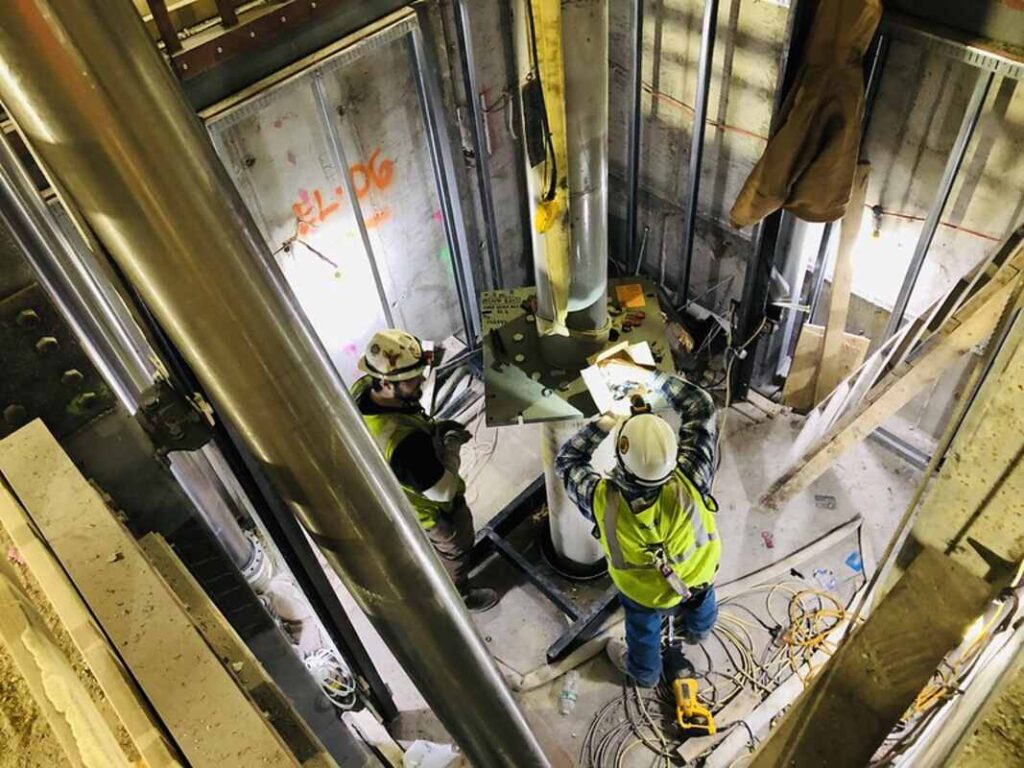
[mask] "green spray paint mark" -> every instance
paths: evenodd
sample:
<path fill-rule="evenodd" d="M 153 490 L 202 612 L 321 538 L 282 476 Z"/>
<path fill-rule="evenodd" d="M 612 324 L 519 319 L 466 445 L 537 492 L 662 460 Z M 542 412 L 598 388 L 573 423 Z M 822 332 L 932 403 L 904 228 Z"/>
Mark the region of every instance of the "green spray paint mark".
<path fill-rule="evenodd" d="M 446 245 L 441 250 L 439 254 L 440 259 L 444 265 L 447 272 L 450 277 L 454 277 L 454 270 L 450 248 Z"/>

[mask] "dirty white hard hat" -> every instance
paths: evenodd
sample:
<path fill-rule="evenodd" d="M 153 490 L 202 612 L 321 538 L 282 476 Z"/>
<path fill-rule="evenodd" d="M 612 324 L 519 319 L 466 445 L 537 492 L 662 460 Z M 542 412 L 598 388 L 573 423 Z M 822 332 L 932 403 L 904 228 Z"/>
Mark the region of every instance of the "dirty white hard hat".
<path fill-rule="evenodd" d="M 394 382 L 409 380 L 423 375 L 429 363 L 429 357 L 424 351 L 422 343 L 414 336 L 404 331 L 396 329 L 385 329 L 374 334 L 356 367 L 376 378 Z"/>
<path fill-rule="evenodd" d="M 665 420 L 655 414 L 643 413 L 629 417 L 619 427 L 615 436 L 615 451 L 618 464 L 631 478 L 642 485 L 659 486 L 668 480 L 677 465 L 678 443 L 675 431 Z"/>

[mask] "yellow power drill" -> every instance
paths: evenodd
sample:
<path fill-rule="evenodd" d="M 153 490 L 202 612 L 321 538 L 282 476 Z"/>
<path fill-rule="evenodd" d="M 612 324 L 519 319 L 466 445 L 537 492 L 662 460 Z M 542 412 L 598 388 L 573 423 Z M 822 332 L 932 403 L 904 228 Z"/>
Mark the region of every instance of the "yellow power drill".
<path fill-rule="evenodd" d="M 699 702 L 697 697 L 698 683 L 694 678 L 676 678 L 673 683 L 677 708 L 677 720 L 681 728 L 685 730 L 704 730 L 710 735 L 714 735 L 717 729 L 712 714 L 709 709 Z"/>

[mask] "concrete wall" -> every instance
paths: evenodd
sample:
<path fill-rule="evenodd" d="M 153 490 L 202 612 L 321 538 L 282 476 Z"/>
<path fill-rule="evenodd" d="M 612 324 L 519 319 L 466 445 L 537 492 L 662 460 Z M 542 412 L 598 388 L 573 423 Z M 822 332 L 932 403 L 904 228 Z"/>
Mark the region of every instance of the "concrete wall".
<path fill-rule="evenodd" d="M 351 383 L 358 375 L 355 364 L 371 334 L 387 324 L 384 307 L 375 285 L 373 266 L 377 268 L 394 324 L 426 338 L 439 340 L 462 330 L 451 253 L 445 237 L 415 79 L 405 39 L 366 47 L 358 58 L 338 66 L 328 63 L 321 68 L 329 116 L 326 122 L 318 112 L 310 75 L 303 75 L 242 106 L 211 126 L 218 148 L 294 292 L 343 378 Z M 353 203 L 345 186 L 343 172 L 349 177 L 372 250 L 372 262 L 363 244 Z M 340 170 L 331 141 L 341 142 L 349 168 Z"/>
<path fill-rule="evenodd" d="M 720 3 L 698 209 L 699 217 L 691 280 L 691 296 L 713 290 L 700 301 L 724 310 L 730 298 L 739 298 L 751 232 L 737 232 L 728 225 L 728 212 L 742 184 L 760 156 L 767 141 L 788 10 L 774 3 L 752 0 L 724 0 Z M 650 227 L 645 267 L 675 287 L 682 272 L 682 207 L 688 196 L 691 137 L 704 0 L 649 0 L 645 5 L 642 120 L 641 203 L 638 225 Z M 631 79 L 629 69 L 632 36 L 631 1 L 611 0 L 612 18 L 611 69 L 611 213 L 616 220 L 625 221 L 625 178 Z"/>

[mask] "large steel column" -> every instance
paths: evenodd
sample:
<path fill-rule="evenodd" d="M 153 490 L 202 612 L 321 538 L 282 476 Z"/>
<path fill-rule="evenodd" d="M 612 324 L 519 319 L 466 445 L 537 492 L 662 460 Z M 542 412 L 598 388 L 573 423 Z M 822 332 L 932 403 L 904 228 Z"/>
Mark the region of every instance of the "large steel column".
<path fill-rule="evenodd" d="M 538 303 L 537 320 L 543 357 L 552 367 L 577 370 L 587 365 L 586 358 L 607 343 L 609 323 L 607 308 L 608 220 L 609 0 L 524 0 L 525 18 L 520 26 L 519 70 L 525 82 L 540 78 L 543 92 L 547 152 L 545 161 L 527 171 L 528 190 L 535 217 L 533 236 Z M 541 441 L 552 545 L 562 571 L 582 576 L 603 570 L 603 553 L 573 502 L 566 495 L 552 463 L 558 448 L 572 435 L 575 424 L 547 424 Z"/>
<path fill-rule="evenodd" d="M 593 524 L 583 516 L 566 492 L 563 481 L 554 470 L 554 459 L 558 451 L 583 425 L 581 420 L 546 423 L 543 429 L 541 453 L 544 469 L 550 536 L 553 549 L 553 565 L 562 573 L 570 577 L 585 578 L 605 572 L 604 554 L 599 541 L 592 534 Z"/>
<path fill-rule="evenodd" d="M 475 765 L 488 766 L 546 766 L 547 761 L 417 523 L 407 500 L 367 431 L 358 412 L 288 290 L 255 225 L 170 72 L 150 42 L 136 10 L 128 0 L 23 0 L 7 7 L 0 31 L 0 97 L 49 167 L 61 178 L 78 207 L 183 353 L 210 394 L 220 416 L 229 421 L 286 499 L 445 725 Z"/>
<path fill-rule="evenodd" d="M 567 324 L 570 330 L 594 331 L 607 326 L 608 199 L 609 23 L 608 0 L 578 0 L 562 6 L 563 60 L 565 79 L 565 112 L 570 234 L 570 275 Z"/>

